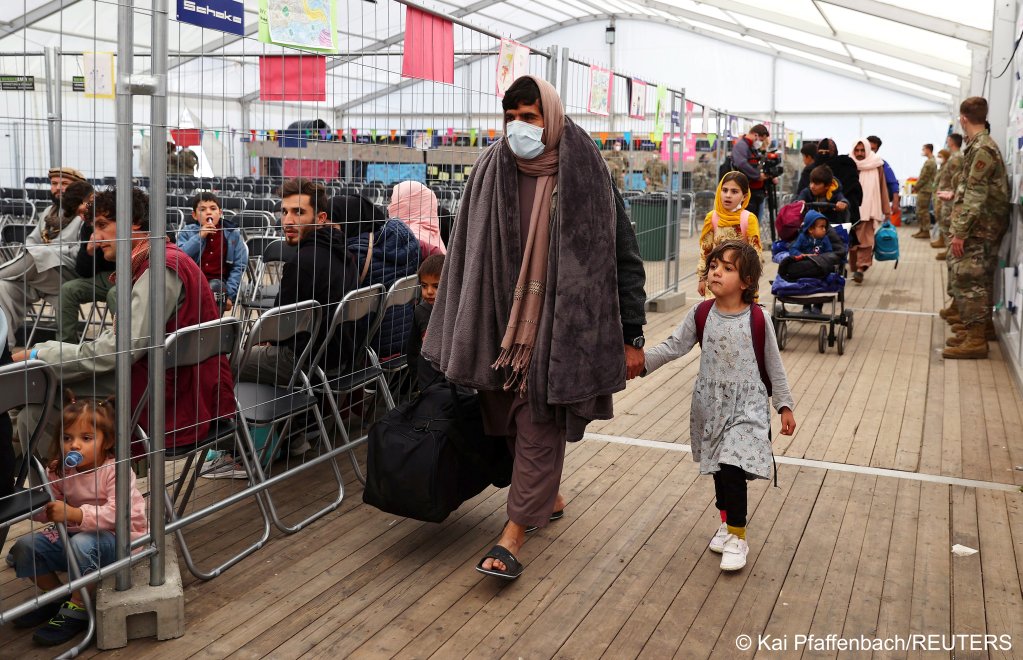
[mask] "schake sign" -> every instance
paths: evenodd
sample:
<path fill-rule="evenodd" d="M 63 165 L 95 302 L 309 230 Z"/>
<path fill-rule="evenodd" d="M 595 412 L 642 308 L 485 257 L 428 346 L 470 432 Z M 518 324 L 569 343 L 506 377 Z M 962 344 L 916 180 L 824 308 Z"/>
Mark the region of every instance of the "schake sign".
<path fill-rule="evenodd" d="M 34 76 L 10 75 L 0 74 L 0 91 L 35 91 Z"/>
<path fill-rule="evenodd" d="M 182 22 L 238 35 L 244 35 L 244 5 L 243 0 L 177 0 L 177 19 Z"/>

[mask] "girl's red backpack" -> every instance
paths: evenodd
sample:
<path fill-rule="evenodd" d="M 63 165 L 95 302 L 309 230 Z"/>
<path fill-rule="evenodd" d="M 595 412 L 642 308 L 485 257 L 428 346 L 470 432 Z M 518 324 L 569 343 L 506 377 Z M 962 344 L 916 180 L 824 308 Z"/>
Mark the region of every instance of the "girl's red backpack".
<path fill-rule="evenodd" d="M 806 211 L 806 203 L 802 201 L 795 201 L 781 207 L 778 211 L 776 221 L 776 229 L 778 238 L 787 242 L 791 242 L 797 237 Z"/>

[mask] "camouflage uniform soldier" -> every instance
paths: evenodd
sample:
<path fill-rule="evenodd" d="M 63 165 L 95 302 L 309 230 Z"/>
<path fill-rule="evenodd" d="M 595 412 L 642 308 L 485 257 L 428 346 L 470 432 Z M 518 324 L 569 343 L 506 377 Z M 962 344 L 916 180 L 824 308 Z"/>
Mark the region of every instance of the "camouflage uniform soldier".
<path fill-rule="evenodd" d="M 926 159 L 915 186 L 916 198 L 916 217 L 919 224 L 919 231 L 911 236 L 915 238 L 930 238 L 930 208 L 932 196 L 935 190 L 937 175 L 937 165 L 933 153 L 933 144 L 924 144 L 922 150 L 922 154 Z"/>
<path fill-rule="evenodd" d="M 629 167 L 628 161 L 626 157 L 621 151 L 621 143 L 615 142 L 613 146 L 613 150 L 609 153 L 604 153 L 603 156 L 607 163 L 616 185 L 619 190 L 625 189 L 625 175 L 628 171 Z"/>
<path fill-rule="evenodd" d="M 957 183 L 956 178 L 962 167 L 962 155 L 961 151 L 962 135 L 955 133 L 949 135 L 946 141 L 948 156 L 945 163 L 939 170 L 938 180 L 936 191 L 954 191 Z M 951 201 L 944 201 L 937 194 L 935 198 L 936 214 L 940 231 L 938 239 L 931 243 L 931 247 L 937 248 L 941 250 L 935 257 L 939 260 L 945 260 L 948 242 L 947 238 L 949 231 L 951 219 L 952 205 Z"/>
<path fill-rule="evenodd" d="M 987 339 L 994 329 L 991 321 L 994 279 L 1000 243 L 1008 227 L 1009 206 L 1009 182 L 1000 151 L 985 127 L 988 107 L 986 100 L 980 97 L 970 97 L 960 105 L 960 119 L 967 137 L 967 145 L 963 155 L 963 165 L 954 196 L 950 230 L 951 242 L 948 260 L 952 278 L 951 289 L 962 326 L 956 337 L 949 339 L 942 357 L 958 359 L 975 359 L 988 357 Z"/>
<path fill-rule="evenodd" d="M 661 192 L 666 190 L 665 183 L 669 173 L 667 165 L 660 160 L 659 156 L 655 155 L 647 161 L 643 171 L 648 192 Z"/>
<path fill-rule="evenodd" d="M 714 196 L 716 192 L 717 181 L 716 170 L 707 154 L 701 154 L 697 165 L 693 172 L 692 179 L 692 190 L 695 195 L 696 201 L 694 213 L 698 223 L 713 209 Z"/>

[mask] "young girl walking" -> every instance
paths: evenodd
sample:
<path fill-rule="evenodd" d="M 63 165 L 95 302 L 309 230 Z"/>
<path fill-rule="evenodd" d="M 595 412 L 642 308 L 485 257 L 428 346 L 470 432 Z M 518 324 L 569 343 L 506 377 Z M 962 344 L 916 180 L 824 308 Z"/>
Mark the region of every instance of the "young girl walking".
<path fill-rule="evenodd" d="M 770 318 L 762 308 L 753 303 L 761 271 L 759 256 L 751 243 L 730 239 L 710 251 L 707 269 L 707 287 L 714 297 L 693 307 L 671 337 L 645 354 L 645 375 L 689 352 L 698 342 L 702 347 L 699 374 L 694 385 L 690 423 L 692 454 L 702 474 L 713 474 L 717 506 L 722 523 L 710 543 L 710 550 L 722 554 L 720 569 L 730 572 L 745 567 L 748 548 L 746 537 L 747 479 L 771 477 L 773 455 L 771 446 L 769 397 L 781 416 L 781 433 L 791 435 L 795 429 L 793 403 Z"/>
<path fill-rule="evenodd" d="M 758 262 L 762 248 L 759 225 L 756 215 L 746 209 L 751 198 L 749 183 L 745 175 L 740 172 L 734 171 L 724 175 L 718 185 L 715 200 L 715 209 L 706 215 L 704 224 L 700 237 L 700 250 L 697 271 L 699 280 L 698 289 L 700 296 L 707 296 L 707 266 L 708 258 L 713 249 L 726 240 L 739 240 L 749 243 L 756 250 Z"/>
<path fill-rule="evenodd" d="M 70 545 L 83 575 L 115 562 L 116 557 L 115 520 L 117 511 L 115 464 L 113 458 L 115 439 L 115 412 L 112 400 L 81 399 L 68 403 L 63 410 L 62 432 L 57 432 L 61 454 L 49 464 L 48 477 L 55 499 L 33 517 L 36 521 L 66 524 Z M 32 578 L 39 589 L 46 592 L 63 585 L 56 573 L 68 571 L 67 550 L 55 525 L 51 524 L 42 530 L 19 538 L 8 555 L 7 562 L 14 567 L 18 578 Z M 34 632 L 33 639 L 39 645 L 54 646 L 66 643 L 88 628 L 88 616 L 79 592 L 75 592 L 69 600 L 40 608 L 15 620 L 15 627 L 26 628 L 42 625 Z M 130 473 L 131 536 L 135 540 L 148 532 L 145 500 L 136 485 L 134 473 Z"/>

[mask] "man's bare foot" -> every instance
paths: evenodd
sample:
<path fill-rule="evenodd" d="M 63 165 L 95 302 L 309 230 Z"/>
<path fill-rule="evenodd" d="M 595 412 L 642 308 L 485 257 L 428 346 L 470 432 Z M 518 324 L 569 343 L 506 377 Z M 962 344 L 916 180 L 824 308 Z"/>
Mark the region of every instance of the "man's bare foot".
<path fill-rule="evenodd" d="M 518 552 L 525 540 L 525 527 L 509 521 L 506 525 L 497 544 L 505 548 L 511 554 L 517 556 Z M 509 568 L 501 561 L 496 559 L 488 558 L 483 563 L 482 568 L 486 570 L 492 570 L 505 571 Z"/>
<path fill-rule="evenodd" d="M 563 497 L 559 492 L 556 499 L 553 509 L 552 513 L 563 511 L 566 505 L 566 502 Z"/>

